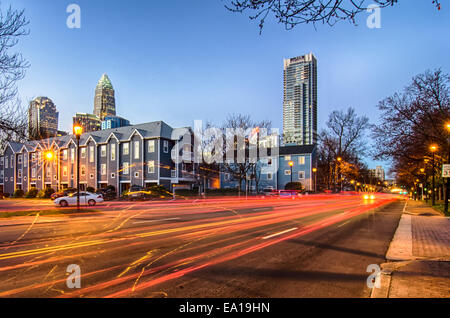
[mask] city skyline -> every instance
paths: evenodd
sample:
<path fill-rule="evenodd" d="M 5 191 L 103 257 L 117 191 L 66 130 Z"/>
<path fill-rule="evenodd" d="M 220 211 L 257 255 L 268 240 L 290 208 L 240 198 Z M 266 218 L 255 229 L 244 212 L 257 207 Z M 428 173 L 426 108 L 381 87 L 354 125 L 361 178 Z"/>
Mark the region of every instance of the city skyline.
<path fill-rule="evenodd" d="M 101 10 L 103 1 L 80 1 L 83 22 L 80 30 L 71 30 L 66 27 L 66 5 L 45 1 L 37 3 L 25 0 L 11 2 L 14 7 L 24 6 L 31 21 L 32 33 L 19 44 L 21 51 L 32 62 L 26 78 L 18 84 L 23 103 L 38 95 L 50 95 L 60 109 L 60 129 L 71 131 L 73 111 L 88 113 L 92 111 L 94 95 L 92 88 L 101 73 L 107 72 L 114 80 L 117 104 L 127 109 L 126 118 L 135 123 L 162 119 L 175 126 L 190 125 L 196 119 L 222 121 L 229 112 L 245 112 L 261 120 L 270 119 L 275 127 L 282 128 L 282 115 L 278 111 L 283 104 L 282 58 L 313 51 L 321 63 L 318 71 L 319 131 L 323 128 L 330 111 L 354 106 L 360 114 L 371 114 L 371 121 L 378 121 L 376 105 L 381 99 L 403 88 L 414 75 L 435 67 L 449 68 L 449 62 L 442 56 L 449 44 L 442 40 L 438 45 L 442 49 L 436 51 L 430 61 L 427 39 L 418 46 L 411 35 L 432 32 L 438 38 L 445 39 L 444 31 L 448 23 L 448 12 L 429 10 L 429 3 L 418 3 L 415 7 L 400 3 L 393 8 L 382 10 L 382 29 L 370 30 L 365 25 L 366 16 L 362 14 L 358 27 L 342 24 L 330 29 L 318 26 L 319 34 L 311 25 L 287 32 L 280 25 L 268 20 L 262 35 L 258 36 L 258 24 L 250 23 L 246 17 L 229 13 L 219 1 L 205 4 L 213 21 L 208 29 L 203 26 L 211 20 L 195 11 L 198 4 L 189 5 L 179 2 L 180 11 L 175 15 L 190 26 L 185 29 L 182 22 L 167 26 L 164 38 L 151 28 L 165 22 L 157 15 L 168 8 L 164 3 L 153 6 L 143 3 L 139 12 L 123 4 L 115 4 L 115 10 L 107 12 Z M 33 49 L 39 43 L 48 41 L 53 37 L 62 44 L 56 51 L 43 54 Z M 138 43 L 127 39 L 123 23 L 113 21 L 125 21 L 143 41 Z M 91 30 L 105 30 L 101 50 L 94 49 L 98 44 L 97 32 Z M 395 51 L 387 49 L 397 43 L 402 39 L 400 48 Z M 368 158 L 369 167 L 381 164 Z M 118 12 L 124 13 L 125 19 L 119 18 Z M 144 29 L 138 22 L 147 21 Z M 180 12 L 190 13 L 189 18 Z M 352 88 L 359 84 L 358 91 Z M 56 19 L 46 19 L 50 15 Z"/>

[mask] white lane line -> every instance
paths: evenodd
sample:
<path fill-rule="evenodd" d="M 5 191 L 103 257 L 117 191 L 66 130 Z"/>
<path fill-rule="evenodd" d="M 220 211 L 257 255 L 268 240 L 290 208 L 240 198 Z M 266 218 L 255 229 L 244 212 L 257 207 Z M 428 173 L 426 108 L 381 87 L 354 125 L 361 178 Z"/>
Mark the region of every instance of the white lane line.
<path fill-rule="evenodd" d="M 269 239 L 280 235 L 287 234 L 285 233 L 291 232 L 298 229 L 297 227 L 295 228 L 290 229 L 280 232 L 264 237 L 263 238 L 264 240 Z"/>
<path fill-rule="evenodd" d="M 347 224 L 351 222 L 350 220 L 338 226 L 338 228 L 339 228 L 346 225 Z"/>
<path fill-rule="evenodd" d="M 157 222 L 164 221 L 179 220 L 181 218 L 170 218 L 168 219 L 164 219 L 154 220 L 138 221 L 137 221 L 132 224 L 139 224 L 148 223 L 152 223 Z"/>

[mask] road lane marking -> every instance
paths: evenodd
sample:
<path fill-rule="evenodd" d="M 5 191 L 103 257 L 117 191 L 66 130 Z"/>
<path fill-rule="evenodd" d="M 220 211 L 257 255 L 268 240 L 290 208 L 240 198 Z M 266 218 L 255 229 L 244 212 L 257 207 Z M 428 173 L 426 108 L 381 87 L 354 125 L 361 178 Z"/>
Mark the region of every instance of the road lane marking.
<path fill-rule="evenodd" d="M 338 228 L 339 228 L 346 225 L 346 224 L 350 223 L 350 220 L 338 226 Z"/>
<path fill-rule="evenodd" d="M 278 236 L 291 232 L 298 229 L 297 227 L 290 229 L 280 232 L 264 237 L 262 238 L 265 240 Z"/>
<path fill-rule="evenodd" d="M 180 220 L 180 218 L 169 218 L 167 219 L 162 219 L 154 220 L 138 221 L 137 221 L 132 224 L 136 224 L 151 223 L 163 221 Z"/>

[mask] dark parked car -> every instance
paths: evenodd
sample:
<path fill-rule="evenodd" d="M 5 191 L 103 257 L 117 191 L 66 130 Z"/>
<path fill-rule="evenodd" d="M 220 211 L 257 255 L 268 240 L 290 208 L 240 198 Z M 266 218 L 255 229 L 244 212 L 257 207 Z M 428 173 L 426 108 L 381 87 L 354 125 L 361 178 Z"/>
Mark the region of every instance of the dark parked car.
<path fill-rule="evenodd" d="M 98 189 L 96 192 L 96 194 L 101 194 L 106 202 L 107 201 L 113 200 L 117 198 L 117 193 L 115 189 L 116 188 L 109 187 L 108 188 L 102 189 Z"/>
<path fill-rule="evenodd" d="M 50 197 L 52 201 L 56 200 L 56 199 L 61 197 L 68 196 L 73 193 L 77 192 L 77 189 L 71 188 L 69 189 L 67 189 L 53 193 Z"/>

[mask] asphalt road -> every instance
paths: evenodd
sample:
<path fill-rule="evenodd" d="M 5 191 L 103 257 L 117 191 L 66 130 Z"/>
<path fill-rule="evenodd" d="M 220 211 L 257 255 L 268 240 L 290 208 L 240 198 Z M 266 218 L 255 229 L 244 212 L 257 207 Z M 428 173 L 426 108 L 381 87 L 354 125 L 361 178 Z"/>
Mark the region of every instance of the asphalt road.
<path fill-rule="evenodd" d="M 368 297 L 371 291 L 366 285 L 368 265 L 382 263 L 401 216 L 404 202 L 392 196 L 380 195 L 374 201 L 366 201 L 360 196 L 329 195 L 304 197 L 300 199 L 258 198 L 248 199 L 230 198 L 159 203 L 143 203 L 115 202 L 99 207 L 99 212 L 72 216 L 53 216 L 4 219 L 0 221 L 0 297 L 265 297 Z M 81 271 L 81 289 L 70 289 L 66 283 L 72 278 L 66 268 L 72 264 L 78 265 Z M 33 209 L 29 201 L 4 201 L 0 205 L 2 211 Z"/>

